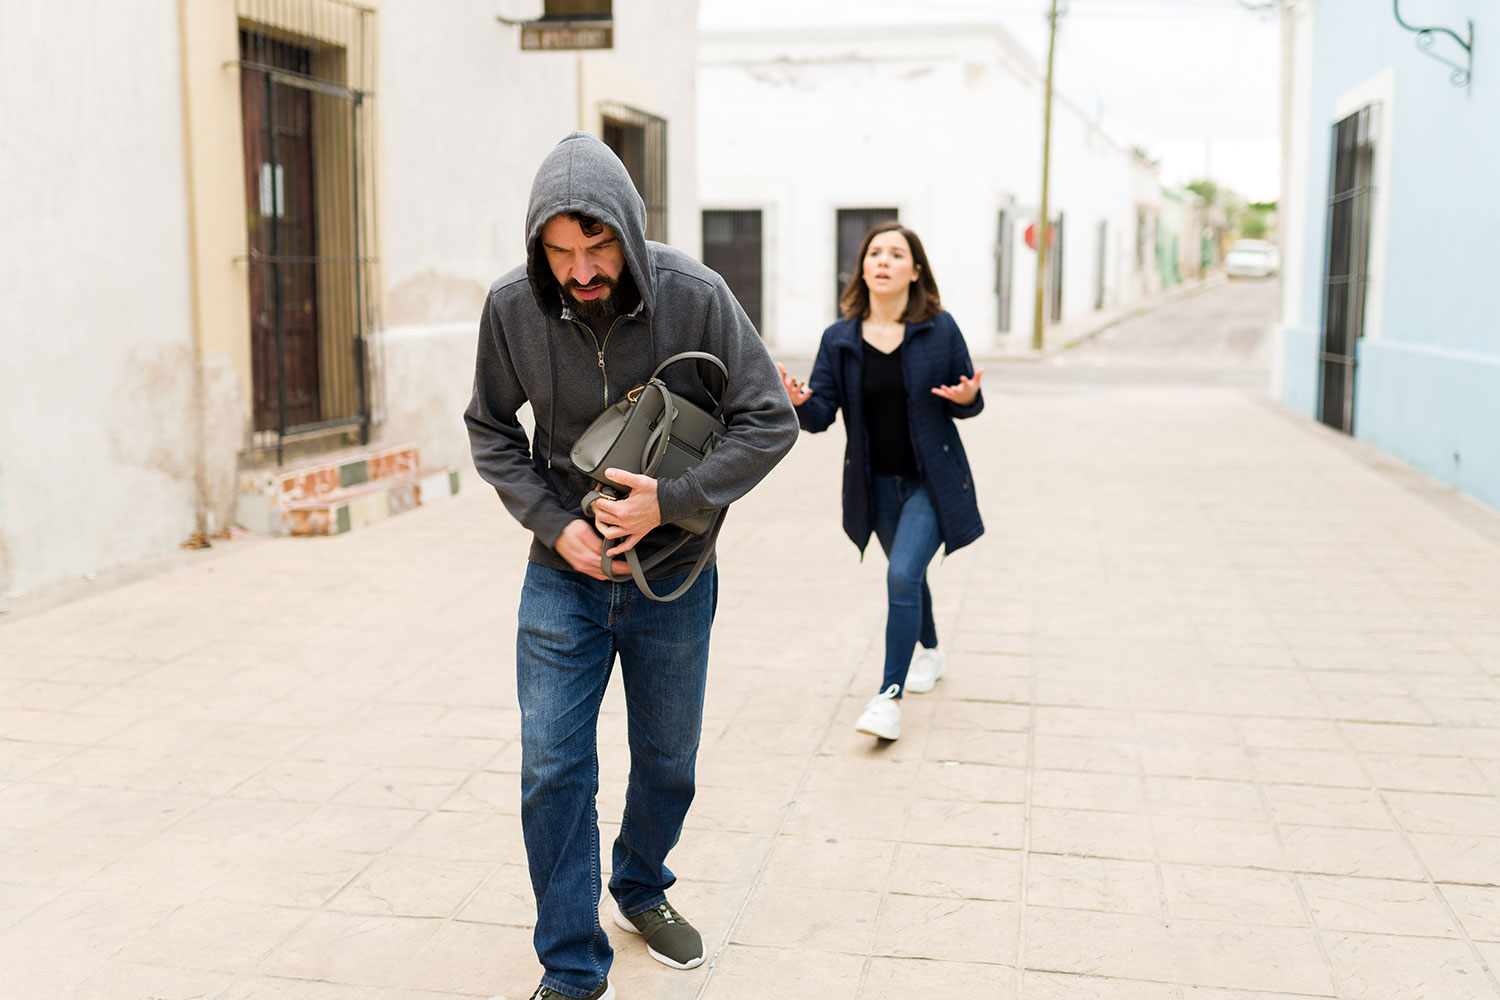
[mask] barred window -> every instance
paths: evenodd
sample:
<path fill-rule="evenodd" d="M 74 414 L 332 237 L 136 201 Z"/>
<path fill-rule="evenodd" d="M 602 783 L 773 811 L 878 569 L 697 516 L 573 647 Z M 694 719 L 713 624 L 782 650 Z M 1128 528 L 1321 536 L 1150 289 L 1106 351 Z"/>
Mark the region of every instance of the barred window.
<path fill-rule="evenodd" d="M 645 204 L 647 213 L 646 237 L 652 240 L 668 242 L 667 123 L 664 119 L 624 105 L 607 103 L 601 108 L 603 118 L 602 139 L 621 159 Z"/>
<path fill-rule="evenodd" d="M 555 20 L 610 19 L 612 15 L 612 0 L 544 0 L 543 19 Z"/>
<path fill-rule="evenodd" d="M 755 210 L 703 210 L 702 215 L 702 230 L 703 262 L 722 277 L 757 330 L 762 333 L 762 211 Z"/>

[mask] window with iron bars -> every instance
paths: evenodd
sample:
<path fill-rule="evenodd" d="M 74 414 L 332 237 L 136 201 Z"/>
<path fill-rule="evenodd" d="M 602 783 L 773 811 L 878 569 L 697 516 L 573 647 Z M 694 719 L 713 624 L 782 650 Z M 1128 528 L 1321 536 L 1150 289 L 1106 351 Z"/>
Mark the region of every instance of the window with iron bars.
<path fill-rule="evenodd" d="M 1364 336 L 1367 292 L 1370 280 L 1369 261 L 1375 149 L 1381 106 L 1378 102 L 1365 107 L 1333 124 L 1324 272 L 1322 324 L 1319 355 L 1320 379 L 1319 418 L 1323 423 L 1347 433 L 1354 433 L 1357 343 Z"/>
<path fill-rule="evenodd" d="M 668 227 L 667 123 L 664 119 L 625 105 L 606 103 L 601 108 L 603 123 L 601 138 L 621 159 L 645 204 L 647 215 L 646 238 L 667 243 Z"/>
<path fill-rule="evenodd" d="M 367 440 L 371 414 L 365 335 L 372 327 L 375 282 L 373 173 L 374 11 L 346 0 L 235 0 L 239 29 L 244 195 L 248 255 L 243 259 L 249 288 L 253 427 L 250 451 L 282 460 L 284 446 L 293 438 L 327 449 Z"/>
<path fill-rule="evenodd" d="M 544 0 L 543 20 L 603 20 L 612 18 L 612 0 Z"/>

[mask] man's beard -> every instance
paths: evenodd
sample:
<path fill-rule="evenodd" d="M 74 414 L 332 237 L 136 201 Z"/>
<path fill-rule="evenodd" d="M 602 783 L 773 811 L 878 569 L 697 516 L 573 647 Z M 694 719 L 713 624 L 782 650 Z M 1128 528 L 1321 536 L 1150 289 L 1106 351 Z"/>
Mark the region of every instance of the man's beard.
<path fill-rule="evenodd" d="M 579 317 L 586 320 L 609 318 L 617 314 L 618 308 L 618 282 L 601 273 L 594 278 L 589 287 L 603 285 L 606 289 L 606 293 L 591 299 L 580 299 L 573 294 L 574 290 L 583 287 L 575 279 L 569 278 L 562 287 L 572 310 Z"/>

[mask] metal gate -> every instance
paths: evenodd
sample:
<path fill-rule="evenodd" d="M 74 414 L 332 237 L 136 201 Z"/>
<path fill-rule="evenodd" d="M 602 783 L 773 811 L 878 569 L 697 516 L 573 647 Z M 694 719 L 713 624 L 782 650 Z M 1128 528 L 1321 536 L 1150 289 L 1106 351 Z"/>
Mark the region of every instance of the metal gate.
<path fill-rule="evenodd" d="M 1063 288 L 1064 214 L 1060 212 L 1052 226 L 1051 238 L 1047 246 L 1046 280 L 1048 291 L 1048 317 L 1053 322 L 1060 322 L 1062 318 Z"/>
<path fill-rule="evenodd" d="M 337 0 L 238 0 L 249 284 L 254 433 L 252 454 L 273 454 L 279 463 L 289 440 L 326 441 L 327 448 L 367 440 L 370 420 L 365 339 L 373 312 L 370 243 L 373 214 L 369 197 L 371 70 L 366 57 L 375 30 L 370 9 Z"/>
<path fill-rule="evenodd" d="M 1105 303 L 1106 284 L 1108 220 L 1102 220 L 1098 223 L 1097 234 L 1095 268 L 1095 290 L 1093 308 L 1097 310 L 1102 309 Z"/>
<path fill-rule="evenodd" d="M 757 330 L 764 337 L 762 325 L 762 214 L 760 210 L 705 210 L 702 214 L 702 231 L 703 263 L 721 275 Z"/>
<path fill-rule="evenodd" d="M 898 218 L 898 210 L 894 208 L 857 208 L 853 209 L 838 209 L 836 215 L 837 240 L 836 253 L 836 271 L 835 314 L 838 314 L 838 302 L 851 277 L 861 273 L 861 263 L 857 258 L 865 236 L 876 224 Z"/>
<path fill-rule="evenodd" d="M 996 268 L 994 290 L 997 301 L 997 333 L 1008 333 L 1011 327 L 1013 272 L 1014 222 L 1009 211 L 1003 209 L 999 211 L 995 252 L 995 262 Z"/>
<path fill-rule="evenodd" d="M 1357 342 L 1363 334 L 1368 265 L 1375 120 L 1380 105 L 1372 104 L 1334 124 L 1320 352 L 1319 417 L 1323 423 L 1349 433 L 1353 432 L 1356 355 Z"/>

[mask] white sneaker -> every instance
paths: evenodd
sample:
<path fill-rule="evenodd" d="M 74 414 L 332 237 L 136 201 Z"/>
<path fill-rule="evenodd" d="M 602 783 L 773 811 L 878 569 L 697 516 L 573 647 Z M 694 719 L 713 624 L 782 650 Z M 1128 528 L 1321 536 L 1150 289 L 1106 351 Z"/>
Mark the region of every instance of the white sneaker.
<path fill-rule="evenodd" d="M 888 740 L 897 740 L 900 734 L 900 708 L 895 699 L 899 691 L 898 686 L 893 684 L 880 694 L 870 699 L 863 713 L 856 722 L 855 730 Z"/>
<path fill-rule="evenodd" d="M 910 663 L 904 690 L 913 693 L 926 693 L 931 691 L 944 672 L 944 656 L 941 650 L 936 648 L 930 649 L 918 646 Z"/>

